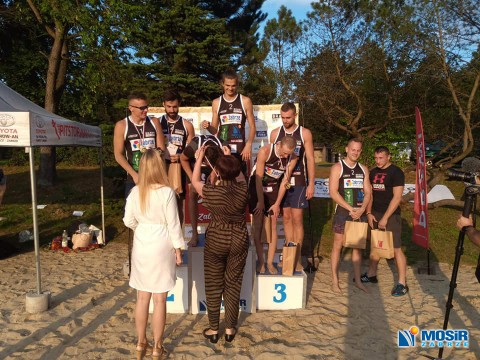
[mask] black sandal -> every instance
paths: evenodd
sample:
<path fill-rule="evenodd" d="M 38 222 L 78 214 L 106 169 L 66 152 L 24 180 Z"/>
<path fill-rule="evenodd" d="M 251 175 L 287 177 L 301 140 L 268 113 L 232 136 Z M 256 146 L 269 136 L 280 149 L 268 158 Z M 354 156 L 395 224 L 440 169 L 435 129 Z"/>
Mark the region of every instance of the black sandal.
<path fill-rule="evenodd" d="M 230 342 L 232 342 L 234 339 L 237 333 L 237 329 L 235 327 L 233 328 L 234 330 L 233 334 L 229 334 L 225 333 L 225 341 Z"/>
<path fill-rule="evenodd" d="M 214 334 L 207 334 L 206 332 L 210 330 L 211 330 L 211 328 L 207 328 L 203 330 L 203 336 L 207 339 L 212 343 L 217 343 L 219 339 L 218 334 L 218 332 Z"/>

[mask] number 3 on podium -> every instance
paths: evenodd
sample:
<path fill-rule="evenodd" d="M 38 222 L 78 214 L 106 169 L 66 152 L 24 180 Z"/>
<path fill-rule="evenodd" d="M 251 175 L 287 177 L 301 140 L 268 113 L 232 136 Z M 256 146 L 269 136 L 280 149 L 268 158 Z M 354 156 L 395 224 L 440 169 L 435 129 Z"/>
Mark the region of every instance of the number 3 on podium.
<path fill-rule="evenodd" d="M 287 296 L 287 295 L 285 291 L 286 289 L 286 285 L 281 283 L 279 284 L 275 284 L 274 287 L 277 293 L 278 294 L 273 297 L 273 301 L 276 303 L 281 303 L 285 301 Z"/>

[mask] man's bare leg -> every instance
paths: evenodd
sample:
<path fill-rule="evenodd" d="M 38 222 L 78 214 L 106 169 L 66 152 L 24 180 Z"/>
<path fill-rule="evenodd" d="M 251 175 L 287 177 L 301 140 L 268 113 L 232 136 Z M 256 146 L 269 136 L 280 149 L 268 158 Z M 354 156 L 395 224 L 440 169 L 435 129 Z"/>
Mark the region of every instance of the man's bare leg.
<path fill-rule="evenodd" d="M 256 271 L 261 274 L 265 274 L 265 266 L 263 250 L 262 237 L 263 226 L 264 216 L 262 212 L 257 215 L 253 215 L 253 219 L 254 239 L 257 257 L 257 266 Z"/>
<path fill-rule="evenodd" d="M 277 227 L 277 218 L 271 216 L 271 222 L 270 220 L 271 230 L 271 241 L 268 245 L 267 262 L 267 267 L 270 274 L 274 275 L 278 274 L 278 269 L 274 266 L 273 262 L 277 245 L 278 238 Z"/>
<path fill-rule="evenodd" d="M 291 208 L 293 222 L 294 242 L 297 243 L 297 250 L 295 262 L 296 266 L 295 271 L 302 271 L 303 267 L 300 260 L 304 236 L 303 212 L 303 209 Z"/>
<path fill-rule="evenodd" d="M 332 282 L 332 291 L 336 293 L 341 293 L 341 289 L 339 286 L 338 272 L 341 252 L 343 244 L 343 234 L 334 233 L 334 237 L 331 255 L 331 260 Z"/>
<path fill-rule="evenodd" d="M 192 235 L 191 239 L 188 243 L 188 247 L 196 247 L 198 242 L 198 232 L 197 228 L 198 222 L 198 194 L 194 188 L 192 184 L 188 184 L 189 188 L 189 194 L 188 209 L 190 216 L 191 223 L 192 229 Z"/>
<path fill-rule="evenodd" d="M 360 289 L 368 293 L 368 291 L 366 287 L 362 284 L 361 279 L 361 273 L 362 253 L 362 249 L 354 249 L 356 248 L 352 249 L 352 260 L 354 271 L 355 286 Z"/>

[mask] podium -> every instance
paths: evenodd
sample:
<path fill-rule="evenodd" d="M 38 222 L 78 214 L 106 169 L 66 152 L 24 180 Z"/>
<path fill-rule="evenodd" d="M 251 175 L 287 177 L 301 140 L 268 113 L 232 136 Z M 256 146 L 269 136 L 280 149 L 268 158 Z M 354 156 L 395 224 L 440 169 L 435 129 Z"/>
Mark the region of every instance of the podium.
<path fill-rule="evenodd" d="M 183 263 L 181 266 L 177 266 L 176 271 L 176 282 L 174 288 L 167 294 L 166 305 L 167 309 L 167 313 L 187 313 L 189 310 L 189 298 L 190 300 L 189 291 L 190 287 L 189 274 L 189 270 L 188 257 L 186 253 L 184 253 L 183 258 Z M 153 313 L 153 295 L 149 305 L 149 314 Z"/>
<path fill-rule="evenodd" d="M 281 274 L 282 267 L 278 268 L 279 273 L 275 275 L 265 274 L 258 274 L 256 278 L 256 285 L 255 289 L 257 302 L 257 310 L 284 310 L 305 308 L 306 300 L 307 276 L 304 271 L 296 272 L 291 276 L 285 276 Z"/>
<path fill-rule="evenodd" d="M 189 273 L 189 277 L 191 280 L 191 314 L 207 313 L 204 274 L 204 249 L 205 239 L 203 234 L 199 234 L 199 241 L 197 247 L 189 249 Z M 255 263 L 255 248 L 250 246 L 248 252 L 241 289 L 239 305 L 240 311 L 251 313 L 256 312 L 256 304 L 254 300 Z M 223 302 L 222 300 L 221 312 L 224 312 Z"/>

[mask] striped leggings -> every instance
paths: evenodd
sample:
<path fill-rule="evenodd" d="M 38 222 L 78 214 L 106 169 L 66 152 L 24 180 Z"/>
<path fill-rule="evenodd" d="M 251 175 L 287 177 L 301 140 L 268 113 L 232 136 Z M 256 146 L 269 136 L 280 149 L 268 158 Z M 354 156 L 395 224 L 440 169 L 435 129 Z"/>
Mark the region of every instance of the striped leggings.
<path fill-rule="evenodd" d="M 218 331 L 222 294 L 224 299 L 225 317 L 225 324 L 226 328 L 231 328 L 236 327 L 238 318 L 240 294 L 245 264 L 248 253 L 248 248 L 249 244 L 247 231 L 245 223 L 226 224 L 224 223 L 211 223 L 206 234 L 206 243 L 204 253 L 204 272 L 206 297 L 208 316 L 210 328 L 215 331 Z"/>

